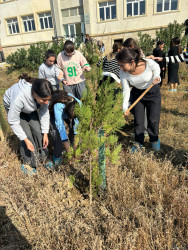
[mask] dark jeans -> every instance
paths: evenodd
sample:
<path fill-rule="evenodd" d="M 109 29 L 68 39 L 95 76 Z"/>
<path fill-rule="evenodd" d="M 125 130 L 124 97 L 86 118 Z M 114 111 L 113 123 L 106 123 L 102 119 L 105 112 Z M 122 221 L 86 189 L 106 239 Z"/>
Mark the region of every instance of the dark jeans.
<path fill-rule="evenodd" d="M 60 158 L 62 154 L 63 149 L 62 140 L 61 142 L 60 134 L 55 124 L 55 119 L 54 114 L 52 111 L 50 114 L 50 134 L 54 143 L 54 153 L 53 153 L 56 158 Z M 71 145 L 75 144 L 74 143 L 74 128 L 73 130 L 74 123 L 74 119 L 71 120 L 67 119 L 65 121 L 68 125 L 69 129 L 69 133 L 68 137 Z"/>
<path fill-rule="evenodd" d="M 159 127 L 160 116 L 161 108 L 161 102 L 160 85 L 158 84 L 154 86 L 153 86 L 141 100 L 137 103 L 133 109 L 134 115 L 134 123 L 135 135 L 135 139 L 138 143 L 143 144 L 144 140 L 144 132 L 145 128 L 144 125 L 145 109 L 146 109 L 148 124 L 147 130 L 150 138 L 150 142 L 153 142 L 158 141 Z M 136 89 L 134 86 L 131 92 L 133 103 L 145 90 Z"/>
<path fill-rule="evenodd" d="M 25 133 L 26 133 L 27 137 L 32 143 L 35 149 L 34 153 L 27 149 L 26 145 L 24 141 L 21 141 L 20 146 L 20 153 L 24 164 L 28 164 L 32 167 L 37 167 L 40 163 L 40 161 L 44 161 L 47 156 L 48 152 L 48 150 L 47 149 L 43 150 L 43 136 L 41 132 L 41 128 L 37 111 L 33 112 L 29 114 L 23 113 L 20 114 L 20 124 Z"/>

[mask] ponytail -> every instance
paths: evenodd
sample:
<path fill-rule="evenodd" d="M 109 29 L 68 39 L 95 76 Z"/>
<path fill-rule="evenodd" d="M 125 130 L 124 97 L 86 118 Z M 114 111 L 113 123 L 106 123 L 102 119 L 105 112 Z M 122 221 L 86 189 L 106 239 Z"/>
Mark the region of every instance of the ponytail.
<path fill-rule="evenodd" d="M 48 59 L 50 57 L 55 57 L 56 59 L 56 56 L 53 50 L 49 49 L 50 50 L 46 51 L 45 55 L 45 59 Z"/>
<path fill-rule="evenodd" d="M 132 61 L 134 61 L 136 65 L 136 68 L 138 64 L 141 59 L 142 61 L 141 52 L 139 48 L 131 48 L 131 49 L 126 47 L 124 48 L 119 52 L 118 52 L 116 56 L 116 60 L 122 63 L 132 63 Z"/>
<path fill-rule="evenodd" d="M 20 81 L 20 79 L 24 79 L 27 83 L 28 82 L 32 84 L 36 78 L 31 77 L 26 73 L 21 74 L 18 78 Z"/>

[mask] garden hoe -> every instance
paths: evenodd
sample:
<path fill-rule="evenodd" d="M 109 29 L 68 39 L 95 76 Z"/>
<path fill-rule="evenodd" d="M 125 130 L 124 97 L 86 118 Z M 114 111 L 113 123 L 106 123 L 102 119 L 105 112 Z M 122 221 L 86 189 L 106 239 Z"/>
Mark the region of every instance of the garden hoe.
<path fill-rule="evenodd" d="M 124 116 L 126 112 L 130 112 L 136 104 L 140 101 L 142 97 L 144 97 L 147 92 L 155 85 L 152 83 L 140 96 L 126 111 L 124 114 Z M 124 132 L 120 130 L 117 131 L 120 132 L 123 136 L 127 136 L 129 135 Z"/>
<path fill-rule="evenodd" d="M 128 111 L 132 110 L 133 107 L 140 101 L 142 97 L 144 97 L 147 92 L 155 85 L 152 83 L 140 96 L 126 111 L 124 114 L 127 112 L 130 112 Z"/>
<path fill-rule="evenodd" d="M 0 139 L 3 143 L 4 139 L 4 135 L 0 124 Z"/>

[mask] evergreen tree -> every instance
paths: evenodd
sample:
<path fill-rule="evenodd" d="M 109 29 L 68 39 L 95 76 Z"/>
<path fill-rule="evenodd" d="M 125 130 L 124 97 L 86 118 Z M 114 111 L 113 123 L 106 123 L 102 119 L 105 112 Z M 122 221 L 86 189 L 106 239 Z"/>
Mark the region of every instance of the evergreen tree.
<path fill-rule="evenodd" d="M 105 158 L 108 158 L 113 164 L 117 164 L 119 154 L 121 150 L 121 144 L 118 144 L 118 138 L 116 135 L 116 131 L 120 129 L 125 123 L 123 116 L 122 108 L 122 93 L 114 94 L 116 88 L 115 84 L 110 84 L 108 80 L 104 82 L 101 87 L 97 88 L 97 82 L 98 80 L 96 76 L 92 75 L 91 80 L 92 84 L 88 88 L 87 92 L 82 100 L 83 104 L 81 108 L 77 106 L 76 109 L 76 113 L 79 119 L 78 133 L 75 140 L 80 142 L 75 150 L 75 154 L 77 157 L 83 155 L 88 155 L 88 163 L 90 186 L 90 203 L 92 202 L 92 198 L 93 194 L 97 194 L 101 185 L 105 188 L 105 181 L 104 164 Z M 105 155 L 104 155 L 104 144 L 105 146 Z M 104 166 L 101 169 L 101 163 Z"/>
<path fill-rule="evenodd" d="M 170 43 L 171 39 L 175 37 L 179 37 L 181 42 L 181 46 L 184 47 L 186 43 L 186 38 L 184 34 L 185 32 L 184 24 L 178 24 L 177 21 L 174 21 L 174 23 L 169 23 L 167 27 L 165 28 L 161 28 L 157 31 L 156 32 L 156 40 L 160 40 L 159 39 L 165 42 L 164 52 L 165 50 L 167 53 L 169 46 L 170 48 Z"/>

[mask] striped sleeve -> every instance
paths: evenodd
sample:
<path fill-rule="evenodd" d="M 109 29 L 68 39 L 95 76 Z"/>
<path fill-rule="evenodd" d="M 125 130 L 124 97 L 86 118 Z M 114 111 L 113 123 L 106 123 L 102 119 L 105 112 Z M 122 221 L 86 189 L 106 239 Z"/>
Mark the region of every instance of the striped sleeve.
<path fill-rule="evenodd" d="M 106 60 L 106 56 L 107 57 L 106 55 L 104 58 L 100 60 L 97 64 L 97 67 L 100 67 L 102 62 L 103 65 Z"/>
<path fill-rule="evenodd" d="M 182 54 L 174 56 L 165 57 L 166 62 L 169 63 L 177 63 L 186 62 L 187 65 L 188 63 L 188 52 L 183 52 Z"/>
<path fill-rule="evenodd" d="M 103 72 L 110 72 L 114 74 L 119 78 L 120 78 L 120 68 L 116 59 L 115 58 L 111 60 L 107 60 L 107 57 L 106 59 L 103 63 L 103 67 L 102 68 Z"/>

